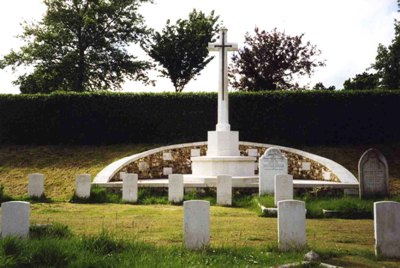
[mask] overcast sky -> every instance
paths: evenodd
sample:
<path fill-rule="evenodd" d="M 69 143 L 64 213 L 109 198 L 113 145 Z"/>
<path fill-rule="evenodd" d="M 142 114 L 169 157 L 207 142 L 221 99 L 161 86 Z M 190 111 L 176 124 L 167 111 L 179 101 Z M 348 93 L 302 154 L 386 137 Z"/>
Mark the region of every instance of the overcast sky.
<path fill-rule="evenodd" d="M 174 21 L 180 18 L 186 18 L 189 12 L 194 8 L 208 13 L 214 10 L 220 17 L 228 31 L 228 41 L 238 43 L 239 47 L 243 44 L 245 32 L 254 32 L 254 27 L 269 31 L 276 27 L 279 31 L 283 31 L 291 35 L 305 34 L 304 41 L 309 41 L 322 51 L 320 58 L 326 60 L 326 66 L 318 69 L 310 79 L 305 79 L 301 81 L 302 86 L 308 84 L 313 85 L 318 82 L 322 82 L 327 86 L 334 85 L 338 88 L 342 88 L 344 80 L 364 71 L 374 61 L 378 44 L 389 45 L 394 36 L 394 19 L 399 17 L 396 0 L 248 0 L 244 1 L 220 0 L 155 0 L 153 4 L 144 4 L 139 11 L 144 15 L 147 25 L 157 30 L 161 30 L 165 25 L 167 19 Z M 7 54 L 12 48 L 16 49 L 22 44 L 15 36 L 21 33 L 20 23 L 25 20 L 29 21 L 40 20 L 46 10 L 41 0 L 2 0 L 2 7 L 0 11 L 0 56 Z M 218 85 L 218 59 L 216 58 L 205 68 L 195 81 L 190 82 L 184 91 L 217 91 Z M 123 86 L 123 91 L 166 91 L 173 92 L 174 88 L 168 79 L 158 77 L 157 72 L 152 72 L 151 77 L 157 80 L 156 87 L 146 87 L 139 83 L 128 81 Z M 0 93 L 19 93 L 19 89 L 10 83 L 17 78 L 17 73 L 13 73 L 10 69 L 0 70 Z M 147 58 L 143 52 L 133 46 L 129 51 L 143 59 Z"/>

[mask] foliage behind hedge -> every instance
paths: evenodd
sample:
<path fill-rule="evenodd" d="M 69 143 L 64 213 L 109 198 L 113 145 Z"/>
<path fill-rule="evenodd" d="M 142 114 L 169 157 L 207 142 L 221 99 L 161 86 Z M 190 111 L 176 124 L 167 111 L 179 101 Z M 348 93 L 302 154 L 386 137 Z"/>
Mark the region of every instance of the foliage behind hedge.
<path fill-rule="evenodd" d="M 207 140 L 207 130 L 214 130 L 217 118 L 217 93 L 189 93 L 179 94 L 171 93 L 149 94 L 107 93 L 58 93 L 49 95 L 0 95 L 0 143 L 31 144 L 100 144 L 123 143 L 169 143 Z M 379 91 L 349 91 L 334 92 L 310 91 L 248 93 L 230 93 L 230 119 L 232 130 L 240 130 L 240 140 L 259 142 L 287 144 L 305 144 L 310 145 L 323 144 L 376 143 L 400 141 L 400 126 L 398 117 L 400 113 L 400 91 Z"/>

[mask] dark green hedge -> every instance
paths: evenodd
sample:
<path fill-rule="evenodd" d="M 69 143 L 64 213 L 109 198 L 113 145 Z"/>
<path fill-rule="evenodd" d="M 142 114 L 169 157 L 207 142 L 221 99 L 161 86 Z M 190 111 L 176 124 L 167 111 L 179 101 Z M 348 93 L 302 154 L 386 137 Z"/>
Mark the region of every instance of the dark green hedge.
<path fill-rule="evenodd" d="M 217 113 L 217 93 L 186 94 L 166 94 L 90 93 L 77 94 L 71 93 L 58 93 L 49 95 L 0 95 L 0 143 L 29 144 L 100 144 L 123 143 L 168 143 L 207 140 L 207 131 L 215 128 Z M 346 91 L 340 92 L 306 91 L 288 92 L 242 93 L 230 93 L 230 122 L 233 130 L 240 130 L 240 140 L 271 143 L 316 145 L 321 144 L 376 143 L 400 141 L 400 91 Z"/>

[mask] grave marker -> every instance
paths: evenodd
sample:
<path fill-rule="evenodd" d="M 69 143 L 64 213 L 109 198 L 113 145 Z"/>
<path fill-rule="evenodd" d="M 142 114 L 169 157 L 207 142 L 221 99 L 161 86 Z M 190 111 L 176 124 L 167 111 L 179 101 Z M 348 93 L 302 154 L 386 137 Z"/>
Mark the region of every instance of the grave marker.
<path fill-rule="evenodd" d="M 362 155 L 359 161 L 358 166 L 359 190 L 360 198 L 369 197 L 387 197 L 389 194 L 389 181 L 388 166 L 387 162 L 385 158 L 378 150 L 374 149 L 369 149 Z"/>
<path fill-rule="evenodd" d="M 30 203 L 26 202 L 18 201 L 13 201 L 9 202 L 5 202 L 1 204 L 2 212 L 2 226 L 1 233 L 3 238 L 9 236 L 19 237 L 23 238 L 28 237 L 29 233 L 30 217 Z"/>
<path fill-rule="evenodd" d="M 293 176 L 291 175 L 287 175 L 279 174 L 275 176 L 274 185 L 274 201 L 276 206 L 278 202 L 278 201 L 287 200 L 292 200 L 293 198 Z"/>
<path fill-rule="evenodd" d="M 183 201 L 184 194 L 184 190 L 183 175 L 181 174 L 170 174 L 168 177 L 168 198 L 169 202 L 178 203 Z"/>
<path fill-rule="evenodd" d="M 232 176 L 221 175 L 217 177 L 217 205 L 226 205 L 231 206 L 232 204 Z"/>
<path fill-rule="evenodd" d="M 125 173 L 123 176 L 123 180 L 122 199 L 123 201 L 131 203 L 136 203 L 138 198 L 138 176 L 137 174 Z"/>
<path fill-rule="evenodd" d="M 91 183 L 91 176 L 88 174 L 81 174 L 76 177 L 75 188 L 75 195 L 79 198 L 85 198 L 85 199 L 90 197 Z"/>
<path fill-rule="evenodd" d="M 374 225 L 375 247 L 375 252 L 376 256 L 382 257 L 393 258 L 400 258 L 400 203 L 391 201 L 383 201 L 379 202 L 374 202 Z"/>
<path fill-rule="evenodd" d="M 198 200 L 192 200 L 190 201 L 186 201 L 183 203 L 184 209 L 184 244 L 186 248 L 194 250 L 202 248 L 209 245 L 210 237 L 210 202 L 206 201 Z"/>
<path fill-rule="evenodd" d="M 29 174 L 28 177 L 28 196 L 31 197 L 37 197 L 37 198 L 41 197 L 44 193 L 44 175 L 42 174 L 36 173 L 34 174 Z"/>
<path fill-rule="evenodd" d="M 167 175 L 167 176 L 174 173 L 173 172 L 173 171 L 171 167 L 164 167 L 163 170 L 163 175 Z"/>
<path fill-rule="evenodd" d="M 293 250 L 297 250 L 306 247 L 306 230 L 305 226 L 306 222 L 305 215 L 305 202 L 294 200 L 285 200 L 278 202 L 278 243 L 279 249 L 284 251 Z"/>
<path fill-rule="evenodd" d="M 279 149 L 272 147 L 267 149 L 263 156 L 260 157 L 259 162 L 259 195 L 266 194 L 272 194 L 274 191 L 274 181 L 275 175 L 282 174 L 288 174 L 288 161 L 286 157 L 282 153 Z"/>

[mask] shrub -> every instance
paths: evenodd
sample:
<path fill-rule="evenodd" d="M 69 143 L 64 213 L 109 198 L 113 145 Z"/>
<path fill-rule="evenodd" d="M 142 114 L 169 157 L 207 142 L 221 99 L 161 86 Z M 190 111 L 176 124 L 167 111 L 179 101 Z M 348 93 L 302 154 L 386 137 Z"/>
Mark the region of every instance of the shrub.
<path fill-rule="evenodd" d="M 62 238 L 69 237 L 73 234 L 72 233 L 68 226 L 58 223 L 52 223 L 54 224 L 44 225 L 31 225 L 30 227 L 29 234 L 30 238 L 41 238 L 45 237 Z"/>
<path fill-rule="evenodd" d="M 92 186 L 91 189 L 89 198 L 83 198 L 79 197 L 74 194 L 70 201 L 74 203 L 121 203 L 121 196 L 117 194 L 109 192 L 108 192 L 106 188 L 97 186 Z"/>

